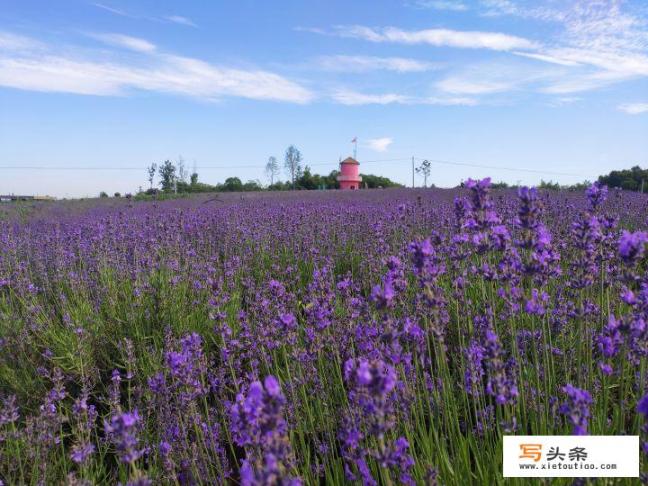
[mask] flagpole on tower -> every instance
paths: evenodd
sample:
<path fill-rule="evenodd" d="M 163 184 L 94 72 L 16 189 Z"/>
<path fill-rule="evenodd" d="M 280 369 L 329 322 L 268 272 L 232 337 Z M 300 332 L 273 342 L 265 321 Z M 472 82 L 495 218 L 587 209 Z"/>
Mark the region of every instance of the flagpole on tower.
<path fill-rule="evenodd" d="M 357 137 L 354 137 L 351 142 L 352 143 L 354 144 L 353 157 L 356 161 L 357 159 Z"/>

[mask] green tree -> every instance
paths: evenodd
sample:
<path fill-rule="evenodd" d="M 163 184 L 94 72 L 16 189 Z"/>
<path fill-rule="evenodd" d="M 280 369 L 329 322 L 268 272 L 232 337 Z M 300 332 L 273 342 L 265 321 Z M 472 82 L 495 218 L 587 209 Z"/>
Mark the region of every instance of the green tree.
<path fill-rule="evenodd" d="M 290 145 L 286 150 L 285 157 L 284 166 L 289 176 L 292 183 L 292 188 L 295 189 L 295 184 L 296 180 L 301 172 L 301 168 L 300 166 L 302 159 L 302 154 L 294 145 Z"/>
<path fill-rule="evenodd" d="M 306 166 L 298 178 L 296 182 L 298 188 L 303 189 L 310 190 L 317 189 L 320 182 L 321 177 L 318 175 L 313 175 L 310 170 L 309 166 Z"/>
<path fill-rule="evenodd" d="M 156 171 L 158 166 L 154 163 L 152 163 L 150 167 L 149 166 L 147 170 L 148 174 L 148 180 L 150 184 L 150 188 L 152 189 Z"/>
<path fill-rule="evenodd" d="M 278 176 L 279 172 L 279 165 L 275 156 L 269 157 L 266 165 L 265 170 L 267 176 L 270 180 L 271 187 L 274 183 L 274 179 Z"/>
<path fill-rule="evenodd" d="M 424 187 L 427 188 L 427 180 L 431 172 L 431 165 L 430 161 L 426 160 L 423 160 L 420 166 L 415 169 L 417 173 L 423 176 L 424 180 Z"/>
<path fill-rule="evenodd" d="M 160 184 L 163 191 L 167 192 L 171 192 L 174 188 L 176 181 L 176 167 L 170 160 L 166 160 L 159 168 Z"/>
<path fill-rule="evenodd" d="M 645 192 L 648 188 L 648 170 L 637 166 L 631 168 L 618 171 L 611 171 L 608 175 L 600 176 L 598 179 L 600 183 L 607 185 L 610 187 L 615 187 L 633 191 L 641 191 L 643 186 Z"/>
<path fill-rule="evenodd" d="M 226 179 L 222 186 L 222 190 L 228 192 L 239 192 L 243 190 L 243 185 L 241 180 L 237 177 L 231 177 Z"/>
<path fill-rule="evenodd" d="M 377 188 L 402 187 L 402 185 L 394 182 L 389 179 L 385 177 L 368 174 L 361 174 L 363 180 L 363 184 L 367 184 L 366 185 L 369 189 Z"/>
<path fill-rule="evenodd" d="M 547 181 L 541 180 L 540 185 L 539 183 L 538 188 L 548 190 L 560 190 L 561 188 L 560 184 L 556 182 L 551 181 Z"/>
<path fill-rule="evenodd" d="M 246 192 L 262 191 L 262 187 L 259 181 L 251 180 L 243 184 L 242 190 Z"/>

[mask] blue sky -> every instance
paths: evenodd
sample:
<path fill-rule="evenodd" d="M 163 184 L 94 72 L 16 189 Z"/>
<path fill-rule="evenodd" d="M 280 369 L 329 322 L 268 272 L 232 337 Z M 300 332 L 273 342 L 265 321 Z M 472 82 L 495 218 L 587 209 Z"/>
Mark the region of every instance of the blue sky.
<path fill-rule="evenodd" d="M 434 162 L 431 181 L 440 186 L 452 186 L 468 176 L 534 184 L 542 178 L 571 183 L 619 168 L 648 164 L 648 5 L 642 0 L 527 1 L 523 0 L 277 1 L 58 1 L 2 0 L 0 10 L 0 193 L 35 193 L 69 197 L 133 191 L 147 186 L 145 167 L 154 162 L 182 157 L 189 168 L 197 166 L 201 181 L 215 183 L 233 175 L 266 183 L 263 167 L 271 154 L 281 159 L 286 146 L 295 143 L 314 172 L 329 173 L 340 158 L 352 153 L 351 139 L 357 135 L 362 172 L 382 174 L 403 183 L 411 183 L 411 156 L 448 162 L 520 169 L 506 170 Z"/>

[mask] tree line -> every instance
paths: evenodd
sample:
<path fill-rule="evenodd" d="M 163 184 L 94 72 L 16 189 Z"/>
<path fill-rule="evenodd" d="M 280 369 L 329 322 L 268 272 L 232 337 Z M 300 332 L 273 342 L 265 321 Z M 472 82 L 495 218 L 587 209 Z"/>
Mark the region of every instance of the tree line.
<path fill-rule="evenodd" d="M 139 193 L 154 195 L 160 192 L 181 194 L 190 193 L 217 192 L 243 192 L 267 190 L 272 191 L 334 189 L 340 188 L 337 179 L 339 171 L 334 169 L 327 175 L 321 175 L 313 173 L 308 165 L 303 164 L 303 157 L 300 150 L 291 144 L 285 151 L 283 164 L 286 180 L 279 180 L 281 169 L 278 159 L 274 156 L 269 157 L 265 167 L 265 174 L 268 179 L 268 184 L 264 186 L 259 180 L 251 180 L 244 182 L 238 177 L 228 177 L 224 182 L 213 185 L 199 181 L 199 176 L 196 170 L 189 173 L 182 157 L 176 163 L 168 159 L 159 164 L 153 163 L 147 169 L 148 189 Z M 402 186 L 387 178 L 370 174 L 363 174 L 363 185 L 368 188 L 391 187 L 398 187 Z"/>
<path fill-rule="evenodd" d="M 634 165 L 631 169 L 615 170 L 606 175 L 602 175 L 598 177 L 598 182 L 612 188 L 617 188 L 630 191 L 639 192 L 648 192 L 648 170 Z M 591 186 L 591 182 L 586 180 L 582 182 L 569 185 L 562 185 L 556 182 L 542 180 L 538 186 L 540 189 L 553 190 L 583 191 Z M 518 188 L 520 185 L 508 184 L 504 182 L 495 182 L 490 186 L 494 188 Z"/>
<path fill-rule="evenodd" d="M 642 169 L 638 166 L 635 166 L 630 169 L 622 170 L 619 171 L 615 170 L 604 176 L 600 176 L 598 180 L 603 184 L 613 187 L 620 188 L 631 191 L 648 192 L 648 169 Z"/>

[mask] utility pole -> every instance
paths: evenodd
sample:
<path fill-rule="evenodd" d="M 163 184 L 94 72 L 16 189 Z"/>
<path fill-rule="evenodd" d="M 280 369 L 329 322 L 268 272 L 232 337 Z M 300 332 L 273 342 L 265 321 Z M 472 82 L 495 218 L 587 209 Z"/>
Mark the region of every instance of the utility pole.
<path fill-rule="evenodd" d="M 412 164 L 412 188 L 416 187 L 415 186 L 415 166 L 414 157 L 413 155 L 411 160 Z"/>
<path fill-rule="evenodd" d="M 641 186 L 641 194 L 643 194 L 644 186 L 644 180 L 642 177 Z"/>

